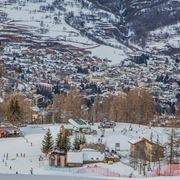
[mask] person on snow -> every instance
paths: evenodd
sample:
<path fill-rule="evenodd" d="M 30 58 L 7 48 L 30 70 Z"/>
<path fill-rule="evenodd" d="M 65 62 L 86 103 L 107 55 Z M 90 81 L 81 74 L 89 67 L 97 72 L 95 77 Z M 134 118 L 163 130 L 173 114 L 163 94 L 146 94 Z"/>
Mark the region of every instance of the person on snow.
<path fill-rule="evenodd" d="M 33 175 L 33 168 L 30 169 L 30 174 Z"/>

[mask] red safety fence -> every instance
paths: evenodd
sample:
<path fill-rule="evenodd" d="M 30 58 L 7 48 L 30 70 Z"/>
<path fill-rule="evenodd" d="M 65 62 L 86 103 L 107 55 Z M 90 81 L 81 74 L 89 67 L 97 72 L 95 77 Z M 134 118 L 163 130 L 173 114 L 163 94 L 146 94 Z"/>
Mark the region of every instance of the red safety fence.
<path fill-rule="evenodd" d="M 154 171 L 153 175 L 156 176 L 180 176 L 180 164 L 170 164 L 162 166 L 161 167 L 161 168 Z"/>
<path fill-rule="evenodd" d="M 77 171 L 77 173 L 87 173 L 96 174 L 104 176 L 115 177 L 121 177 L 119 173 L 114 172 L 106 168 L 104 168 L 96 165 L 94 166 L 87 166 L 82 168 Z"/>
<path fill-rule="evenodd" d="M 99 175 L 103 176 L 112 177 L 126 177 L 124 176 L 122 176 L 118 173 L 111 170 L 107 168 L 101 167 L 96 165 L 92 166 L 93 165 L 89 165 L 87 166 L 86 166 L 80 169 L 78 169 L 77 173 L 87 173 Z M 180 176 L 180 164 L 167 164 L 169 165 L 165 165 L 161 166 L 160 170 L 158 169 L 155 170 L 151 175 L 152 177 L 157 176 Z M 125 176 L 127 177 L 125 178 L 129 177 L 131 176 Z"/>

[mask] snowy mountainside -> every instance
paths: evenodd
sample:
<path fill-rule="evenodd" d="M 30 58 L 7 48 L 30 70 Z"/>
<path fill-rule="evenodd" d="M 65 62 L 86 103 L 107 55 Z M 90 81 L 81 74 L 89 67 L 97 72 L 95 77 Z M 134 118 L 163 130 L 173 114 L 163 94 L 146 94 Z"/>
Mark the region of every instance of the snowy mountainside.
<path fill-rule="evenodd" d="M 158 48 L 158 53 L 167 54 L 176 54 L 179 47 L 179 38 L 180 34 L 179 29 L 180 9 L 180 0 L 155 0 L 151 1 L 145 0 L 111 0 L 113 1 L 105 0 L 88 0 L 93 3 L 98 7 L 110 12 L 120 19 L 119 24 L 124 27 L 128 33 L 126 36 L 128 40 L 131 44 L 137 44 L 144 48 L 144 50 L 150 52 L 155 51 L 156 54 Z M 155 32 L 160 31 L 161 29 L 162 33 L 156 35 L 151 32 Z"/>
<path fill-rule="evenodd" d="M 169 25 L 174 24 L 180 19 L 180 1 L 178 0 L 152 0 L 154 1 L 146 0 L 111 0 L 113 1 L 105 0 L 88 0 L 96 4 L 99 8 L 103 8 L 110 11 L 114 14 L 123 18 L 126 24 L 128 24 L 130 28 L 134 29 L 136 33 L 141 33 L 140 35 L 145 33 L 146 31 L 150 31 L 160 27 Z"/>
<path fill-rule="evenodd" d="M 84 8 L 83 1 L 73 0 L 60 1 L 52 0 L 14 0 L 7 4 L 2 2 L 0 6 L 1 17 L 6 17 L 4 18 L 0 18 L 2 22 L 1 26 L 4 28 L 1 31 L 1 35 L 7 35 L 7 33 L 15 33 L 11 29 L 22 29 L 30 32 L 33 40 L 34 37 L 38 37 L 37 41 L 46 40 L 50 40 L 58 42 L 64 44 L 69 44 L 73 46 L 86 49 L 90 49 L 93 55 L 98 56 L 101 58 L 107 58 L 115 63 L 119 62 L 127 58 L 127 54 L 132 51 L 131 50 L 118 41 L 112 36 L 100 36 L 98 34 L 98 39 L 93 33 L 95 28 L 91 29 L 89 35 L 85 34 L 78 28 L 74 27 L 73 23 L 68 21 L 68 19 L 72 13 L 78 18 L 79 16 L 86 17 L 87 21 L 88 14 L 92 13 L 90 7 Z M 104 18 L 104 24 L 98 24 L 98 29 L 101 29 L 100 25 L 105 27 L 103 28 L 112 28 L 110 23 L 106 23 L 106 18 Z M 113 17 L 111 18 L 114 22 L 117 19 L 107 11 L 107 14 Z M 25 35 L 19 31 L 18 31 L 16 35 L 19 36 Z M 89 21 L 88 25 L 93 27 L 94 25 Z M 96 14 L 101 13 L 103 14 L 102 10 Z M 106 46 L 107 44 L 107 40 L 110 46 Z M 83 12 L 86 15 L 82 16 Z M 114 47 L 109 47 L 112 45 Z M 11 31 L 9 32 L 9 28 Z M 106 53 L 99 53 L 104 52 Z"/>
<path fill-rule="evenodd" d="M 142 0 L 63 0 L 10 0 L 0 2 L 0 18 L 3 23 L 3 28 L 7 25 L 22 26 L 30 31 L 35 35 L 39 36 L 44 39 L 52 39 L 64 44 L 70 44 L 77 47 L 84 48 L 90 48 L 93 55 L 97 55 L 101 58 L 107 58 L 115 63 L 128 59 L 128 57 L 136 52 L 152 53 L 156 55 L 171 55 L 169 56 L 179 55 L 180 37 L 179 27 L 180 11 L 180 0 L 154 0 L 152 1 Z"/>

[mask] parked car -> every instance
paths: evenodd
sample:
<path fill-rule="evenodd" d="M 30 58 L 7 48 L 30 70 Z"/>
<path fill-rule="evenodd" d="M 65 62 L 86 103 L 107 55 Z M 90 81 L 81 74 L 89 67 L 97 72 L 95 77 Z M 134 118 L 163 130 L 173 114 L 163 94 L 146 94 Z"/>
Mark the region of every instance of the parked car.
<path fill-rule="evenodd" d="M 113 128 L 115 126 L 115 122 L 111 121 L 103 121 L 101 122 L 100 123 L 99 128 Z"/>

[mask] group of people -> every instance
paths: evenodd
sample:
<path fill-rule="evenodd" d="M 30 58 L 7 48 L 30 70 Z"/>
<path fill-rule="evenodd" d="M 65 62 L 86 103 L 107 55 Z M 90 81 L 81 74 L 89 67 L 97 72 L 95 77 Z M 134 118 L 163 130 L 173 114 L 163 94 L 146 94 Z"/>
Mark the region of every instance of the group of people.
<path fill-rule="evenodd" d="M 7 168 L 8 164 L 9 163 L 7 163 L 9 159 L 9 154 L 7 153 L 3 155 L 3 157 L 2 161 Z M 16 153 L 16 158 L 20 157 L 25 158 L 26 156 L 26 154 L 24 153 Z M 33 168 L 30 168 L 30 174 L 33 175 Z M 9 170 L 12 170 L 12 165 L 10 165 L 9 168 Z M 19 174 L 18 170 L 17 172 L 16 170 L 15 174 Z"/>
<path fill-rule="evenodd" d="M 16 153 L 16 157 L 19 158 L 17 157 L 21 157 L 25 158 L 26 154 L 24 153 L 19 153 L 21 154 Z"/>
<path fill-rule="evenodd" d="M 25 139 L 26 143 L 29 143 L 29 140 L 27 139 Z M 33 144 L 32 143 L 31 141 L 30 144 L 31 148 Z"/>

